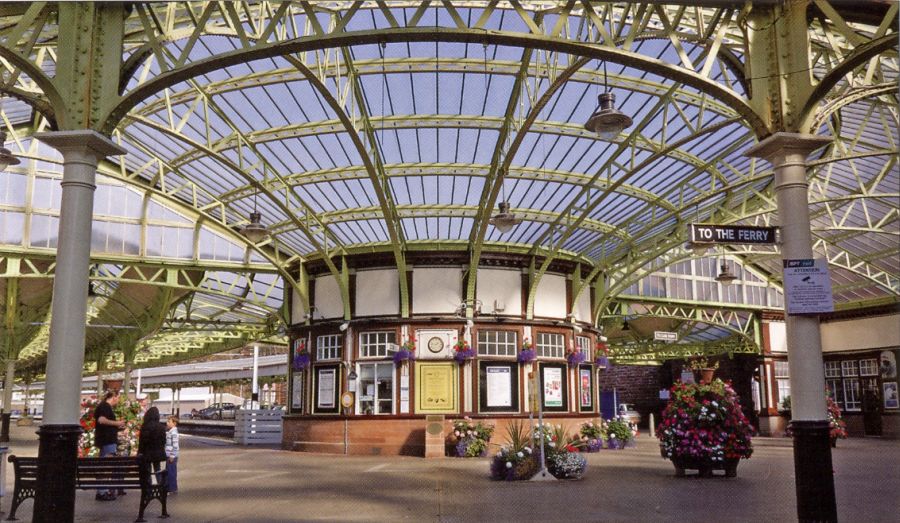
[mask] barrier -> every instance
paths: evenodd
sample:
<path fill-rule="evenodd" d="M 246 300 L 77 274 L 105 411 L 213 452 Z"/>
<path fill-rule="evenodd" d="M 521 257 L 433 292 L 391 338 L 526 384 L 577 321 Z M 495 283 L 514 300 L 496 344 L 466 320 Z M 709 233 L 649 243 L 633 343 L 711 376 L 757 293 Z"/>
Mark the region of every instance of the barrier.
<path fill-rule="evenodd" d="M 242 445 L 265 444 L 280 444 L 282 439 L 282 410 L 264 410 L 238 409 L 235 416 L 234 435 L 235 443 Z"/>

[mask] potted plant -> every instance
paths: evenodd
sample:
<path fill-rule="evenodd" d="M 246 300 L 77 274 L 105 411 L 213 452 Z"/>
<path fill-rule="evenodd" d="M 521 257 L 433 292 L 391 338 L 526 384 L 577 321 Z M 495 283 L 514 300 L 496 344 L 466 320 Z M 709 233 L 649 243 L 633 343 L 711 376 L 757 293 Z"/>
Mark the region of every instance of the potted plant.
<path fill-rule="evenodd" d="M 474 358 L 476 354 L 474 348 L 470 347 L 468 341 L 460 340 L 455 343 L 453 347 L 454 353 L 454 359 L 458 364 L 462 364 L 466 361 Z"/>
<path fill-rule="evenodd" d="M 594 354 L 594 364 L 600 369 L 606 369 L 609 364 L 608 355 L 609 357 L 609 349 L 607 344 L 601 341 L 596 344 Z"/>
<path fill-rule="evenodd" d="M 399 365 L 403 362 L 409 360 L 415 360 L 416 341 L 414 337 L 411 337 L 403 343 L 398 351 L 394 353 L 393 360 L 395 364 Z"/>
<path fill-rule="evenodd" d="M 753 452 L 751 438 L 753 428 L 743 413 L 737 395 L 730 385 L 717 379 L 710 383 L 688 384 L 678 382 L 671 388 L 670 399 L 664 411 L 657 431 L 662 457 L 672 460 L 677 476 L 684 476 L 685 469 L 696 469 L 704 477 L 712 476 L 712 470 L 724 470 L 727 477 L 735 477 L 739 460 L 749 458 Z"/>
<path fill-rule="evenodd" d="M 628 442 L 632 440 L 634 435 L 628 422 L 620 417 L 606 421 L 607 448 L 612 449 L 624 449 Z"/>
<path fill-rule="evenodd" d="M 454 453 L 458 457 L 480 457 L 486 455 L 489 442 L 494 431 L 494 427 L 483 423 L 481 421 L 475 422 L 467 416 L 464 419 L 453 421 L 453 431 L 449 437 Z"/>
<path fill-rule="evenodd" d="M 533 448 L 530 436 L 523 422 L 517 420 L 507 425 L 507 442 L 491 460 L 490 474 L 492 479 L 512 481 L 529 479 L 541 468 Z"/>
<path fill-rule="evenodd" d="M 310 355 L 303 340 L 300 340 L 296 348 L 296 351 L 292 363 L 293 370 L 298 371 L 304 370 L 310 366 L 311 360 Z"/>
<path fill-rule="evenodd" d="M 581 479 L 587 468 L 587 460 L 578 452 L 582 442 L 579 438 L 569 436 L 567 428 L 560 425 L 538 424 L 535 429 L 533 436 L 536 448 L 540 443 L 540 438 L 544 437 L 544 457 L 547 470 L 558 479 Z"/>
<path fill-rule="evenodd" d="M 533 362 L 536 358 L 536 353 L 531 343 L 528 338 L 525 338 L 523 342 L 522 349 L 519 353 L 517 357 L 517 361 L 521 363 L 528 363 Z"/>
<path fill-rule="evenodd" d="M 606 436 L 605 424 L 601 421 L 595 423 L 591 421 L 586 421 L 580 426 L 579 433 L 581 438 L 582 444 L 580 448 L 582 452 L 597 452 L 603 448 L 603 441 Z"/>
<path fill-rule="evenodd" d="M 578 347 L 567 349 L 566 356 L 567 362 L 570 367 L 576 367 L 585 361 L 586 357 L 584 353 Z"/>
<path fill-rule="evenodd" d="M 701 357 L 691 362 L 690 367 L 692 370 L 699 374 L 699 381 L 702 383 L 711 383 L 713 379 L 715 370 L 717 370 L 719 366 L 718 361 L 710 363 L 706 357 Z"/>

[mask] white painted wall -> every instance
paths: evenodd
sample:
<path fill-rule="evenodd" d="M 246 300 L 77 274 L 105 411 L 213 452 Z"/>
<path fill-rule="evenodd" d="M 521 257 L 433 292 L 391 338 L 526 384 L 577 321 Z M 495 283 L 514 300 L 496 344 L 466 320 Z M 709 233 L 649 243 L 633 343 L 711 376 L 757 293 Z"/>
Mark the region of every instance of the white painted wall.
<path fill-rule="evenodd" d="M 591 292 L 590 288 L 585 288 L 577 298 L 576 298 L 573 311 L 575 315 L 575 320 L 586 322 L 592 322 L 590 296 Z"/>
<path fill-rule="evenodd" d="M 541 317 L 565 318 L 567 313 L 566 308 L 566 280 L 565 276 L 550 274 L 545 274 L 539 281 L 534 304 L 534 317 Z"/>
<path fill-rule="evenodd" d="M 315 289 L 314 293 L 316 310 L 314 312 L 314 318 L 317 319 L 339 318 L 343 316 L 343 305 L 341 299 L 341 295 L 336 277 L 333 275 L 318 276 L 314 281 Z"/>
<path fill-rule="evenodd" d="M 306 318 L 306 312 L 302 304 L 299 292 L 295 289 L 292 290 L 291 311 L 291 323 L 294 324 L 303 323 Z"/>
<path fill-rule="evenodd" d="M 399 272 L 395 269 L 387 269 L 383 270 L 375 270 L 357 271 L 356 277 L 355 316 L 390 315 L 399 315 Z"/>
<path fill-rule="evenodd" d="M 413 273 L 413 283 L 412 310 L 413 314 L 442 313 L 453 313 L 462 301 L 462 269 L 458 268 L 414 268 Z"/>
<path fill-rule="evenodd" d="M 787 353 L 786 327 L 784 322 L 770 322 L 766 324 L 769 330 L 770 350 L 774 353 Z"/>
<path fill-rule="evenodd" d="M 900 346 L 900 314 L 888 315 L 824 323 L 820 324 L 823 352 L 874 349 Z"/>
<path fill-rule="evenodd" d="M 504 308 L 503 312 L 497 313 L 503 315 L 522 316 L 522 290 L 521 286 L 522 280 L 521 272 L 517 270 L 489 269 L 478 268 L 477 274 L 476 298 L 482 302 L 482 314 L 494 314 L 495 300 L 498 306 Z"/>

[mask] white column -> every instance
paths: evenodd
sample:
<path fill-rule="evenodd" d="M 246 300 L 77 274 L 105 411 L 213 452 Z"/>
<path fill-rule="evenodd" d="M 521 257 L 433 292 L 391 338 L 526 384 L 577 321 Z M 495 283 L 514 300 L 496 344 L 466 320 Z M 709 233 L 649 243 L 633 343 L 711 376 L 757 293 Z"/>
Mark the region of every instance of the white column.
<path fill-rule="evenodd" d="M 8 413 L 12 413 L 12 398 L 14 389 L 15 369 L 16 360 L 6 360 L 6 369 L 4 382 L 3 401 L 3 412 Z"/>
<path fill-rule="evenodd" d="M 85 333 L 93 199 L 95 187 L 96 167 L 100 159 L 127 152 L 104 136 L 94 131 L 82 130 L 36 133 L 33 137 L 61 151 L 64 163 L 58 241 L 51 313 L 49 345 L 47 357 L 44 425 L 78 425 L 80 416 L 81 380 L 84 359 Z"/>
<path fill-rule="evenodd" d="M 747 156 L 766 159 L 773 165 L 778 221 L 781 231 L 781 248 L 783 260 L 804 259 L 813 258 L 806 176 L 806 157 L 813 151 L 831 142 L 830 138 L 811 135 L 779 132 L 765 139 L 745 153 Z M 827 420 L 823 356 L 821 348 L 821 338 L 818 315 L 802 316 L 785 314 L 785 319 L 791 389 L 792 420 L 804 421 Z"/>
<path fill-rule="evenodd" d="M 122 388 L 127 397 L 131 397 L 129 395 L 131 387 L 131 376 L 133 364 L 130 362 L 125 362 L 124 367 L 124 371 L 123 384 Z"/>
<path fill-rule="evenodd" d="M 254 345 L 253 350 L 252 386 L 251 397 L 252 399 L 251 408 L 255 409 L 259 409 L 258 380 L 258 367 L 259 349 L 258 345 Z"/>

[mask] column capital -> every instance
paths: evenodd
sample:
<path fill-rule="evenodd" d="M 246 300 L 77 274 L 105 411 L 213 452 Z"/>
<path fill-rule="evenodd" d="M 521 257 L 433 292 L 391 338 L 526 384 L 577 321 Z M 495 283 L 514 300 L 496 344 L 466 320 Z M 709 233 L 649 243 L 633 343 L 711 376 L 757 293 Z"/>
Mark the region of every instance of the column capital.
<path fill-rule="evenodd" d="M 59 131 L 35 133 L 33 136 L 44 143 L 62 152 L 81 149 L 91 153 L 98 159 L 126 154 L 127 150 L 115 143 L 107 137 L 93 130 L 71 130 L 67 131 Z"/>
<path fill-rule="evenodd" d="M 815 150 L 832 142 L 832 138 L 818 135 L 784 132 L 777 132 L 764 139 L 746 151 L 745 150 L 744 156 L 764 159 L 770 161 L 775 157 L 779 155 L 792 154 L 802 154 L 806 156 Z"/>

